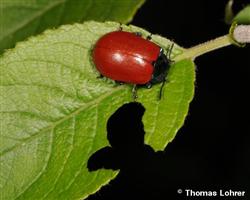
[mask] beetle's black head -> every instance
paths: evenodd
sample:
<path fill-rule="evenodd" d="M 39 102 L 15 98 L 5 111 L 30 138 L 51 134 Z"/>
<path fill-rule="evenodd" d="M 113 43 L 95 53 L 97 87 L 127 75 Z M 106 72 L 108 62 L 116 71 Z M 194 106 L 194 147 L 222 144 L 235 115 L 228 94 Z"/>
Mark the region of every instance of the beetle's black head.
<path fill-rule="evenodd" d="M 154 67 L 153 76 L 150 82 L 153 84 L 164 82 L 166 79 L 167 74 L 170 66 L 170 62 L 171 62 L 163 52 L 163 48 L 162 50 L 161 48 L 160 53 L 157 59 L 154 63 Z"/>

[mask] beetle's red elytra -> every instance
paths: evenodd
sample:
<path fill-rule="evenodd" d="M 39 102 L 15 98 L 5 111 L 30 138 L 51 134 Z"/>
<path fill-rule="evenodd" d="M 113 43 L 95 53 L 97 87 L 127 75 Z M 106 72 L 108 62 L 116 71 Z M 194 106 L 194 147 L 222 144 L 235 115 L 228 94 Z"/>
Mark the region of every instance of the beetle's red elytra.
<path fill-rule="evenodd" d="M 106 34 L 99 39 L 96 43 L 93 50 L 93 60 L 95 65 L 97 69 L 101 75 L 116 81 L 123 83 L 127 83 L 137 85 L 145 85 L 149 88 L 151 85 L 162 82 L 164 83 L 166 79 L 167 74 L 169 67 L 169 60 L 163 52 L 163 49 L 159 46 L 151 41 L 140 36 L 142 34 L 122 31 L 115 31 Z"/>

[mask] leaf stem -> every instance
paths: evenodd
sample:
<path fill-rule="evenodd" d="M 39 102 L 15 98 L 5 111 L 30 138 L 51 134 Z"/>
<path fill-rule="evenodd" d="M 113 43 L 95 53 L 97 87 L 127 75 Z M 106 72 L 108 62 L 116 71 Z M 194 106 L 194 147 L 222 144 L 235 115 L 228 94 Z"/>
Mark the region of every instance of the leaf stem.
<path fill-rule="evenodd" d="M 222 36 L 212 40 L 206 42 L 190 48 L 186 50 L 181 54 L 179 55 L 173 60 L 178 61 L 185 59 L 194 59 L 199 56 L 217 49 L 228 46 L 234 44 L 234 43 L 229 35 L 225 35 L 223 36 Z"/>
<path fill-rule="evenodd" d="M 185 50 L 182 54 L 179 55 L 173 60 L 178 61 L 185 59 L 193 59 L 193 60 L 197 57 L 204 54 L 217 49 L 228 46 L 233 44 L 237 46 L 244 47 L 246 43 L 250 43 L 250 25 L 238 25 L 235 23 L 232 25 L 228 34 L 198 45 Z"/>

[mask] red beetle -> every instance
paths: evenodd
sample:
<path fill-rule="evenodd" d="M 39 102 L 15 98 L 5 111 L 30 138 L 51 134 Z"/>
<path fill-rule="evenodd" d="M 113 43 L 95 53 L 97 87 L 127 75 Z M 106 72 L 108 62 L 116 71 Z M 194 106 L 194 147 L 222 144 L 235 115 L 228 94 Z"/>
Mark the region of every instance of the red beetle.
<path fill-rule="evenodd" d="M 153 84 L 163 82 L 162 87 L 165 82 L 167 73 L 169 68 L 170 61 L 164 53 L 162 48 L 147 39 L 142 38 L 140 33 L 133 33 L 122 31 L 115 31 L 106 34 L 99 39 L 95 45 L 93 51 L 93 60 L 96 67 L 103 77 L 104 76 L 121 83 L 128 83 L 136 85 L 144 85 L 150 88 Z M 135 86 L 134 89 L 135 92 Z"/>

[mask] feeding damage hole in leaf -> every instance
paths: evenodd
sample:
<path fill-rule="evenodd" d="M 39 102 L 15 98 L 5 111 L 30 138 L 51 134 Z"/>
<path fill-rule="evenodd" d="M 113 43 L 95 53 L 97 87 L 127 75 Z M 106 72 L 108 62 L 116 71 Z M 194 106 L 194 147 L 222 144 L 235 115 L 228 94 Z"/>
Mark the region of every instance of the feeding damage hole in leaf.
<path fill-rule="evenodd" d="M 104 147 L 93 154 L 88 161 L 88 167 L 89 171 L 97 170 L 101 168 L 110 169 L 133 170 L 135 161 L 140 161 L 137 166 L 142 164 L 147 161 L 149 155 L 154 153 L 154 150 L 148 145 L 144 145 L 144 137 L 145 133 L 143 128 L 142 117 L 146 109 L 139 103 L 133 102 L 134 103 L 125 104 L 116 111 L 109 119 L 107 123 L 107 137 L 109 142 L 111 146 Z"/>
<path fill-rule="evenodd" d="M 150 186 L 156 182 L 148 180 L 156 180 L 160 178 L 154 173 L 147 173 L 151 170 L 156 172 L 159 165 L 162 161 L 163 157 L 163 152 L 161 151 L 156 152 L 148 145 L 144 144 L 144 137 L 145 133 L 142 119 L 145 109 L 140 103 L 136 102 L 125 104 L 118 109 L 109 119 L 107 123 L 107 137 L 111 146 L 107 146 L 94 153 L 88 160 L 88 171 L 95 171 L 103 168 L 106 169 L 113 169 L 115 170 L 120 169 L 119 175 L 111 182 L 118 186 L 121 182 L 126 182 L 126 179 L 130 179 L 134 183 L 128 185 L 120 191 L 117 187 L 116 192 L 118 189 L 119 196 L 130 195 L 131 193 L 138 194 L 145 193 L 145 183 L 150 185 L 146 187 L 152 187 Z M 150 196 L 153 191 L 148 191 Z M 140 186 L 143 181 L 143 187 Z M 152 165 L 157 166 L 152 168 Z M 91 199 L 91 195 L 90 197 L 87 199 Z"/>

